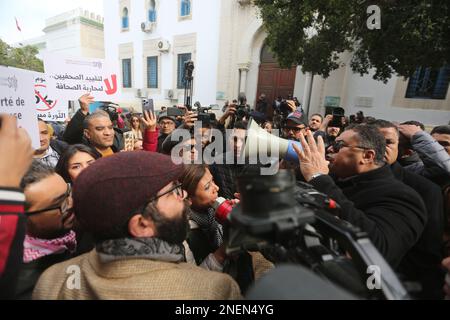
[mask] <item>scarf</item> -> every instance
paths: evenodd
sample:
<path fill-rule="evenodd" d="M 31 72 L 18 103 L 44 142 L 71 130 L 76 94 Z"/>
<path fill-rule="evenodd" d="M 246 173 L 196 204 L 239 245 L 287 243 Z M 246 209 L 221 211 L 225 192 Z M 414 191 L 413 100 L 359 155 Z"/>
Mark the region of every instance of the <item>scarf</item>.
<path fill-rule="evenodd" d="M 23 262 L 28 263 L 43 257 L 54 254 L 59 254 L 68 251 L 72 253 L 75 251 L 77 243 L 76 239 L 76 235 L 73 230 L 68 233 L 62 237 L 54 239 L 43 239 L 32 237 L 28 235 L 25 236 L 24 245 L 24 249 Z"/>
<path fill-rule="evenodd" d="M 99 255 L 100 259 L 103 263 L 126 259 L 144 258 L 158 261 L 175 262 L 186 262 L 185 253 L 183 244 L 171 244 L 158 238 L 150 237 L 152 238 L 124 238 L 108 240 L 101 242 L 96 245 L 96 249 Z"/>
<path fill-rule="evenodd" d="M 207 213 L 198 213 L 192 210 L 191 209 L 190 215 L 190 219 L 193 220 L 206 235 L 209 241 L 211 241 L 214 245 L 217 248 L 221 246 L 223 242 L 223 230 L 222 225 L 217 222 L 215 218 L 215 212 L 213 208 L 208 208 Z"/>

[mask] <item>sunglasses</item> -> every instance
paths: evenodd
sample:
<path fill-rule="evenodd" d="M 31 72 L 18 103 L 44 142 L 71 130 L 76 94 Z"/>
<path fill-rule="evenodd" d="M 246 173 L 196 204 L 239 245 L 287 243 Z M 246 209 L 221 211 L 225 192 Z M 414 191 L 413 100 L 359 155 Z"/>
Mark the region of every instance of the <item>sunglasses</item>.
<path fill-rule="evenodd" d="M 288 131 L 287 132 L 292 130 L 292 131 L 296 133 L 301 132 L 301 131 L 306 129 L 306 127 L 299 127 L 301 128 L 297 127 L 290 126 L 286 126 L 285 125 L 284 130 Z"/>
<path fill-rule="evenodd" d="M 72 193 L 72 189 L 70 184 L 68 182 L 67 187 L 67 189 L 65 193 L 58 197 L 62 199 L 62 201 L 60 204 L 40 210 L 24 212 L 26 216 L 30 216 L 42 213 L 48 211 L 59 209 L 61 213 L 63 216 L 72 212 L 73 211 L 73 207 L 69 207 L 69 197 L 70 197 Z"/>
<path fill-rule="evenodd" d="M 347 144 L 342 140 L 337 140 L 339 141 L 334 141 L 329 147 L 329 148 L 331 147 L 335 153 L 337 153 L 344 147 L 353 148 L 357 148 L 365 150 L 369 150 L 373 148 L 369 148 L 361 146 L 352 146 Z"/>

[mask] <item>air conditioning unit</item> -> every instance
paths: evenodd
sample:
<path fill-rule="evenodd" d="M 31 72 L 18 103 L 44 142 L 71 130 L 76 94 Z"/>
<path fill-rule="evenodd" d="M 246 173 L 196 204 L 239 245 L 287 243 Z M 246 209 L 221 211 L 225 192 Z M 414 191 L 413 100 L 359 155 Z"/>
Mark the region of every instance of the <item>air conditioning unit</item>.
<path fill-rule="evenodd" d="M 137 98 L 147 98 L 147 92 L 145 90 L 141 89 L 136 89 L 136 94 L 135 94 Z"/>
<path fill-rule="evenodd" d="M 153 27 L 154 24 L 151 22 L 142 22 L 141 25 L 141 30 L 144 32 L 148 33 L 152 31 Z"/>
<path fill-rule="evenodd" d="M 170 43 L 168 41 L 164 40 L 160 40 L 159 42 L 158 40 L 157 46 L 158 50 L 162 52 L 166 52 L 169 51 L 170 47 Z"/>
<path fill-rule="evenodd" d="M 171 89 L 167 89 L 169 90 L 165 90 L 164 93 L 164 98 L 167 100 L 172 100 L 174 97 L 174 91 Z"/>

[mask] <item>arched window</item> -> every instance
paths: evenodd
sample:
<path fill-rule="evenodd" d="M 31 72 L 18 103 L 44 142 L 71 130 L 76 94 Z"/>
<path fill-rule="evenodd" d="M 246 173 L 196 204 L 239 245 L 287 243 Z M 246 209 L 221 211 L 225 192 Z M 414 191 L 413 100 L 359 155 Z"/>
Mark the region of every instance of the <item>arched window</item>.
<path fill-rule="evenodd" d="M 125 7 L 122 12 L 122 29 L 128 29 L 129 27 L 128 11 L 129 10 Z"/>
<path fill-rule="evenodd" d="M 267 44 L 264 44 L 264 45 L 261 50 L 261 54 L 260 59 L 261 63 L 277 63 L 277 60 L 275 56 L 272 52 Z"/>
<path fill-rule="evenodd" d="M 155 0 L 150 0 L 149 2 L 148 19 L 151 22 L 156 22 L 156 9 Z"/>
<path fill-rule="evenodd" d="M 181 16 L 189 16 L 191 13 L 191 1 L 189 0 L 181 0 Z"/>

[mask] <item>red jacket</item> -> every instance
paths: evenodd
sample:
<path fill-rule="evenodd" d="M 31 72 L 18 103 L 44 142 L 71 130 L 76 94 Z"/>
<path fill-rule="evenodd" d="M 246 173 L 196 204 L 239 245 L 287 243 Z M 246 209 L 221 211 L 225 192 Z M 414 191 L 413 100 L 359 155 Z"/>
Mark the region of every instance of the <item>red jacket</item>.
<path fill-rule="evenodd" d="M 25 197 L 22 190 L 9 188 L 0 188 L 0 299 L 10 298 L 13 296 L 19 269 L 23 259 L 23 243 L 25 235 L 25 231 L 26 219 L 24 213 L 24 209 Z"/>
<path fill-rule="evenodd" d="M 159 130 L 157 127 L 155 131 L 145 130 L 143 137 L 143 150 L 153 152 L 157 152 L 158 142 Z"/>

